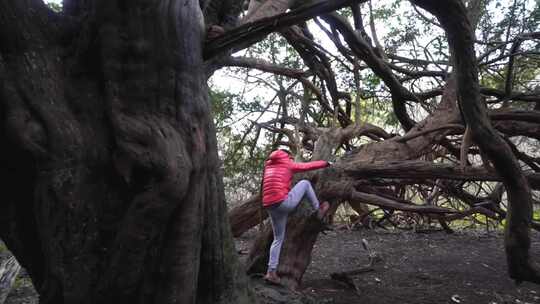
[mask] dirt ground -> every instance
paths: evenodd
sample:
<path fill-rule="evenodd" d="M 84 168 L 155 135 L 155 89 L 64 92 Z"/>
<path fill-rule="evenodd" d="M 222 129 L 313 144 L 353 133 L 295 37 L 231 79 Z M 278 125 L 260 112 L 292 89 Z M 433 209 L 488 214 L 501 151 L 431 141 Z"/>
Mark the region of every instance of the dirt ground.
<path fill-rule="evenodd" d="M 540 303 L 540 285 L 525 282 L 518 286 L 507 276 L 502 234 L 495 232 L 476 231 L 460 232 L 451 235 L 440 232 L 430 234 L 410 232 L 389 232 L 381 230 L 368 230 L 352 231 L 331 231 L 326 235 L 320 235 L 313 252 L 313 260 L 303 279 L 302 293 L 318 299 L 323 303 L 346 304 L 360 303 L 367 304 L 400 303 L 405 304 L 442 303 L 483 303 L 487 304 L 520 303 Z M 362 239 L 366 239 L 370 247 L 381 260 L 374 264 L 373 271 L 353 276 L 353 284 L 349 285 L 331 279 L 329 275 L 334 272 L 340 272 L 362 268 L 368 263 L 368 255 L 361 245 Z M 531 254 L 537 262 L 540 258 L 540 234 L 533 232 Z M 253 234 L 237 239 L 237 249 L 248 250 Z"/>
<path fill-rule="evenodd" d="M 327 304 L 422 304 L 426 303 L 521 304 L 540 304 L 540 285 L 525 283 L 517 286 L 507 276 L 502 234 L 494 232 L 476 231 L 460 232 L 450 235 L 440 232 L 428 234 L 409 232 L 389 232 L 381 230 L 361 230 L 357 231 L 339 230 L 321 234 L 314 249 L 312 262 L 304 277 L 301 294 L 291 295 L 285 290 L 264 284 L 261 280 L 254 280 L 252 285 L 262 304 L 271 303 L 304 304 L 308 303 Z M 366 239 L 371 249 L 381 260 L 374 264 L 373 271 L 353 276 L 353 284 L 348 285 L 330 278 L 331 273 L 340 272 L 362 268 L 368 263 L 368 255 L 361 245 L 362 239 Z M 33 304 L 38 302 L 37 294 L 23 274 L 5 303 L 10 304 Z M 237 249 L 246 253 L 257 232 L 251 232 L 236 240 Z M 540 261 L 540 234 L 533 231 L 531 255 Z M 240 258 L 245 259 L 244 253 Z"/>

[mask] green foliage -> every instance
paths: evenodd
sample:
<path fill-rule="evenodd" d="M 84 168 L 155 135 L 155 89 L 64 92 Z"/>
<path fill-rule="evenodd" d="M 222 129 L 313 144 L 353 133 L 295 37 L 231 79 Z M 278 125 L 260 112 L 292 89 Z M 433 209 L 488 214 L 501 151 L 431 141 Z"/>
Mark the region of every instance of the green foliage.
<path fill-rule="evenodd" d="M 500 74 L 496 73 L 484 73 L 480 75 L 480 85 L 482 86 L 494 88 L 501 90 L 504 89 L 504 79 Z"/>
<path fill-rule="evenodd" d="M 244 118 L 251 116 L 250 114 L 262 111 L 260 98 L 256 98 L 252 100 L 246 100 L 242 95 L 214 88 L 210 90 L 210 100 L 213 108 L 214 120 L 217 128 L 218 146 L 219 151 L 223 164 L 223 174 L 227 199 L 231 202 L 237 201 L 245 198 L 252 193 L 257 192 L 262 168 L 262 163 L 269 151 L 266 147 L 257 145 L 257 138 L 252 134 L 244 134 L 243 131 L 250 130 L 251 123 Z M 244 121 L 239 124 L 239 120 Z"/>
<path fill-rule="evenodd" d="M 221 90 L 211 89 L 209 92 L 210 101 L 212 106 L 215 124 L 218 129 L 222 128 L 229 122 L 234 110 L 234 101 L 238 96 L 229 92 Z"/>
<path fill-rule="evenodd" d="M 32 282 L 30 278 L 26 277 L 21 277 L 19 274 L 15 280 L 12 287 L 14 289 L 18 289 L 25 286 L 31 286 L 32 284 Z"/>
<path fill-rule="evenodd" d="M 6 245 L 0 240 L 0 253 L 3 253 L 7 251 L 8 249 Z"/>
<path fill-rule="evenodd" d="M 537 209 L 533 211 L 533 220 L 536 221 L 540 221 L 540 209 Z"/>

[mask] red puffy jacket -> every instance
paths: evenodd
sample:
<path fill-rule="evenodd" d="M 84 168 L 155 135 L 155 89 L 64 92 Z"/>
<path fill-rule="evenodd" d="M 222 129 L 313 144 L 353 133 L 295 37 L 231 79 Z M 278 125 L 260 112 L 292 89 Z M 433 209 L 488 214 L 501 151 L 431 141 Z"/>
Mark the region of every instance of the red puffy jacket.
<path fill-rule="evenodd" d="M 263 204 L 266 207 L 283 201 L 287 196 L 290 190 L 293 173 L 317 169 L 328 166 L 328 161 L 315 161 L 303 163 L 296 163 L 288 157 L 290 155 L 280 149 L 271 153 L 268 159 L 265 163 L 262 188 Z"/>

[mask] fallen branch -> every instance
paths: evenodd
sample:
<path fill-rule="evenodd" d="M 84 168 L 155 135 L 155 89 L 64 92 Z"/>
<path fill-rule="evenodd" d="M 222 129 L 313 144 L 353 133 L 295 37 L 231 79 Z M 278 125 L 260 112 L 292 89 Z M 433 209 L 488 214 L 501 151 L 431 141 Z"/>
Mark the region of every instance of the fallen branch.
<path fill-rule="evenodd" d="M 359 200 L 367 204 L 374 205 L 388 209 L 398 210 L 418 213 L 431 214 L 441 214 L 456 213 L 460 213 L 460 211 L 446 208 L 429 205 L 421 205 L 409 204 L 401 202 L 377 195 L 373 194 L 356 191 L 352 191 L 350 198 L 355 200 Z"/>
<path fill-rule="evenodd" d="M 335 272 L 330 274 L 330 277 L 334 280 L 342 282 L 355 289 L 358 293 L 359 289 L 354 280 L 352 276 L 374 271 L 376 269 L 372 266 L 377 262 L 381 260 L 381 259 L 375 252 L 370 249 L 368 243 L 366 239 L 362 239 L 362 244 L 363 248 L 367 251 L 369 259 L 369 263 L 365 266 L 358 269 L 342 272 Z"/>
<path fill-rule="evenodd" d="M 360 291 L 359 287 L 357 285 L 354 281 L 354 280 L 351 276 L 360 274 L 374 271 L 374 268 L 369 267 L 371 268 L 363 268 L 355 270 L 344 272 L 339 272 L 331 273 L 330 275 L 331 279 L 341 282 L 345 283 L 347 285 L 351 288 L 358 292 Z"/>

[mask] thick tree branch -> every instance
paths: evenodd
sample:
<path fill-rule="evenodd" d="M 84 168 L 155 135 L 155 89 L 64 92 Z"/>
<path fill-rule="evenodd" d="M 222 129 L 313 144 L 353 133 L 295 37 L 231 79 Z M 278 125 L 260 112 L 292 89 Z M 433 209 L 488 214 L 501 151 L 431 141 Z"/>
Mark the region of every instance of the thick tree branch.
<path fill-rule="evenodd" d="M 418 205 L 408 201 L 389 196 L 363 192 L 356 190 L 348 185 L 337 184 L 335 185 L 329 185 L 325 195 L 337 196 L 349 200 L 357 202 L 362 202 L 368 204 L 377 206 L 385 209 L 419 213 L 443 220 L 449 221 L 465 217 L 477 213 L 487 214 L 491 217 L 495 217 L 494 213 L 484 208 L 479 206 L 463 211 L 430 205 Z"/>
<path fill-rule="evenodd" d="M 505 110 L 496 110 L 488 113 L 489 117 L 493 120 L 502 121 L 510 120 L 528 122 L 533 123 L 540 124 L 540 111 L 534 111 L 512 110 L 511 111 Z"/>
<path fill-rule="evenodd" d="M 227 66 L 242 67 L 259 70 L 264 72 L 271 73 L 288 77 L 297 79 L 304 78 L 308 76 L 313 73 L 310 71 L 305 71 L 300 69 L 288 68 L 284 66 L 277 65 L 265 60 L 257 58 L 239 57 L 228 57 L 219 61 L 218 65 L 221 67 Z"/>
<path fill-rule="evenodd" d="M 443 79 L 447 78 L 450 75 L 446 72 L 442 71 L 435 71 L 424 69 L 426 70 L 411 70 L 392 63 L 388 63 L 388 65 L 391 69 L 408 76 L 414 79 L 422 77 L 440 77 Z"/>
<path fill-rule="evenodd" d="M 435 163 L 422 161 L 400 161 L 370 164 L 362 163 L 354 163 L 354 161 L 350 161 L 345 164 L 337 163 L 333 166 L 337 170 L 342 170 L 347 174 L 359 178 L 394 178 L 417 179 L 446 179 L 468 181 L 501 181 L 502 177 L 493 172 L 486 171 L 483 166 L 473 166 L 462 168 L 452 164 Z M 534 183 L 540 176 L 540 174 L 534 173 L 529 173 L 526 177 Z"/>
<path fill-rule="evenodd" d="M 402 202 L 385 197 L 374 194 L 361 192 L 357 191 L 352 191 L 349 196 L 350 199 L 356 201 L 361 201 L 366 204 L 375 205 L 387 209 L 398 210 L 419 213 L 438 214 L 459 213 L 459 211 L 441 207 L 426 205 L 407 204 Z"/>
<path fill-rule="evenodd" d="M 234 237 L 239 237 L 243 233 L 252 227 L 265 220 L 268 216 L 267 211 L 262 209 L 262 203 L 259 193 L 251 196 L 244 201 L 238 202 L 234 208 L 229 211 L 229 219 L 232 231 Z"/>
<path fill-rule="evenodd" d="M 511 100 L 529 102 L 540 102 L 540 94 L 533 92 L 520 92 L 514 91 L 507 97 L 505 92 L 503 90 L 499 90 L 494 88 L 484 87 L 480 87 L 480 93 L 484 95 L 498 98 L 500 100 L 506 99 L 507 100 Z M 442 89 L 435 89 L 427 91 L 415 94 L 422 100 L 425 100 L 431 98 L 441 95 L 443 91 Z"/>
<path fill-rule="evenodd" d="M 515 55 L 520 46 L 523 41 L 522 39 L 518 38 L 512 45 L 510 49 L 510 53 L 511 55 L 509 58 L 506 71 L 505 84 L 504 88 L 505 87 L 504 91 L 507 99 L 508 98 L 512 95 L 512 93 L 514 77 Z"/>
<path fill-rule="evenodd" d="M 305 21 L 323 13 L 330 12 L 349 5 L 356 2 L 363 2 L 367 0 L 337 0 L 333 1 L 325 1 L 316 3 L 308 6 L 295 9 L 289 12 L 262 19 L 249 23 L 243 25 L 226 32 L 225 34 L 207 42 L 204 49 L 204 59 L 208 59 L 218 54 L 226 52 L 230 50 L 236 51 L 247 47 L 259 41 L 270 33 L 301 22 Z"/>
<path fill-rule="evenodd" d="M 430 129 L 423 130 L 419 132 L 413 133 L 411 132 L 401 137 L 396 138 L 396 141 L 401 142 L 406 142 L 417 137 L 434 132 L 442 130 L 456 130 L 462 132 L 464 131 L 464 127 L 462 125 L 458 124 L 450 124 L 446 125 L 438 126 L 437 127 Z"/>
<path fill-rule="evenodd" d="M 504 59 L 518 55 L 517 52 L 510 51 L 509 53 L 503 53 L 499 56 L 491 59 L 487 61 L 482 62 L 482 60 L 492 53 L 500 50 L 505 49 L 506 45 L 512 43 L 513 45 L 511 49 L 515 46 L 518 47 L 523 41 L 533 39 L 540 39 L 540 32 L 532 32 L 530 33 L 521 34 L 513 40 L 511 40 L 499 43 L 496 47 L 487 51 L 483 54 L 478 57 L 479 66 L 486 66 Z"/>
<path fill-rule="evenodd" d="M 424 59 L 414 58 L 409 58 L 393 54 L 387 54 L 388 57 L 392 60 L 406 63 L 419 66 L 426 66 L 435 64 L 438 65 L 450 65 L 450 62 L 441 60 L 437 60 L 433 61 Z"/>
<path fill-rule="evenodd" d="M 507 95 L 507 92 L 493 88 L 481 87 L 480 92 L 484 95 L 495 97 L 501 100 L 511 100 L 527 102 L 540 102 L 540 94 L 533 92 L 522 92 L 514 91 Z"/>
<path fill-rule="evenodd" d="M 494 127 L 499 131 L 510 137 L 515 136 L 525 136 L 539 140 L 540 140 L 540 124 L 527 122 L 506 120 L 507 121 L 494 121 Z"/>

